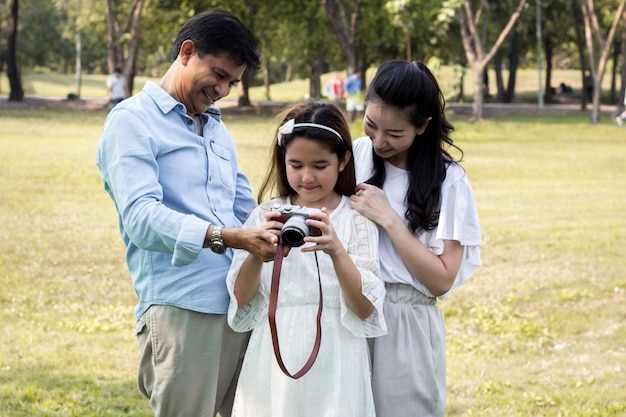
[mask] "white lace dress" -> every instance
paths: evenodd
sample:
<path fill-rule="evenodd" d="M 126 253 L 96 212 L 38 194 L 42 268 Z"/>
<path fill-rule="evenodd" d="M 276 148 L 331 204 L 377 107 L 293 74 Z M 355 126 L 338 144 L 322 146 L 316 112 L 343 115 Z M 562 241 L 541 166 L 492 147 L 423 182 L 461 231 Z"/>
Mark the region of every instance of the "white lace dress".
<path fill-rule="evenodd" d="M 273 262 L 264 263 L 259 291 L 249 304 L 239 308 L 233 294 L 234 280 L 248 252 L 237 250 L 226 282 L 231 298 L 228 315 L 229 324 L 234 330 L 242 332 L 253 329 L 239 379 L 232 417 L 366 417 L 375 415 L 370 380 L 370 367 L 366 338 L 380 336 L 387 332 L 382 310 L 385 290 L 380 277 L 378 258 L 378 233 L 376 225 L 349 207 L 349 198 L 343 196 L 341 204 L 329 215 L 335 230 L 361 274 L 362 292 L 374 305 L 375 311 L 365 320 L 359 319 L 345 303 L 330 257 L 321 251 L 317 251 L 323 290 L 322 333 L 320 351 L 310 371 L 296 381 L 282 373 L 275 359 L 268 321 L 268 305 Z M 314 253 L 301 253 L 300 248 L 293 248 L 283 262 L 276 317 L 281 353 L 286 367 L 293 374 L 302 367 L 310 355 L 316 335 L 316 319 L 319 297 L 317 268 Z M 264 220 L 265 213 L 273 203 L 289 204 L 287 197 L 260 204 L 251 214 L 245 225 L 260 225 Z"/>

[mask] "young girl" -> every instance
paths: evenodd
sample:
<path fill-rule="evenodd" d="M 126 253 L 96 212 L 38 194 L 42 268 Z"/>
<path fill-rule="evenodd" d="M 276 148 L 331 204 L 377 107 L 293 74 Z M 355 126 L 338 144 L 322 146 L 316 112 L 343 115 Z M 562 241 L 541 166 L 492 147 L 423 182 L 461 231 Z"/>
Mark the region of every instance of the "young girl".
<path fill-rule="evenodd" d="M 276 206 L 298 205 L 311 211 L 305 225 L 321 233 L 311 233 L 304 239 L 304 246 L 287 248 L 288 255 L 283 261 L 275 318 L 277 333 L 274 341 L 267 315 L 270 308 L 272 274 L 275 261 L 267 263 L 244 251 L 236 251 L 227 282 L 231 300 L 228 316 L 229 323 L 235 331 L 252 331 L 237 388 L 232 417 L 273 417 L 374 416 L 367 338 L 385 334 L 386 328 L 382 312 L 385 289 L 379 275 L 378 252 L 378 235 L 376 225 L 350 207 L 348 196 L 354 193 L 356 185 L 349 128 L 340 109 L 332 103 L 308 102 L 295 105 L 284 112 L 273 146 L 273 156 L 270 169 L 259 193 L 259 202 L 267 191 L 275 188 L 280 196 L 258 206 L 251 214 L 245 225 L 260 225 L 280 236 L 284 220 L 280 211 L 273 211 Z M 273 346 L 277 340 L 286 371 L 295 375 L 312 356 L 315 360 L 309 371 L 294 379 L 286 375 L 279 364 Z M 319 331 L 316 324 L 321 301 L 321 344 L 316 358 L 311 353 Z"/>
<path fill-rule="evenodd" d="M 436 304 L 436 298 L 447 297 L 452 289 L 471 276 L 475 268 L 481 264 L 479 249 L 481 238 L 474 195 L 464 172 L 445 148 L 454 146 L 449 134 L 454 128 L 446 121 L 442 94 L 434 77 L 423 63 L 392 61 L 380 66 L 366 93 L 367 105 L 363 125 L 366 136 L 355 141 L 354 148 L 358 182 L 357 193 L 351 197 L 351 207 L 379 225 L 379 249 L 381 272 L 387 291 L 384 308 L 388 331 L 386 336 L 370 340 L 375 405 L 378 417 L 417 416 L 443 416 L 445 411 L 446 371 L 445 354 L 445 329 L 442 315 Z"/>

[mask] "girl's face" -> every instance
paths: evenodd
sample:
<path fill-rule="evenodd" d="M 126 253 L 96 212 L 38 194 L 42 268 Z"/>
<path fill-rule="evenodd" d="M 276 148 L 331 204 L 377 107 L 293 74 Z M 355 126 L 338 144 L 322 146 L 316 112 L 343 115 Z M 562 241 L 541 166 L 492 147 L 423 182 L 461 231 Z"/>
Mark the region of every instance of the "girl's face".
<path fill-rule="evenodd" d="M 391 106 L 386 105 L 379 100 L 368 103 L 364 116 L 363 127 L 365 134 L 371 138 L 375 153 L 398 168 L 404 169 L 408 169 L 408 151 L 417 135 L 421 135 L 425 130 L 428 125 L 428 121 L 420 128 L 415 127 L 410 121 L 406 112 Z"/>
<path fill-rule="evenodd" d="M 316 141 L 301 137 L 297 137 L 289 143 L 286 150 L 285 157 L 286 172 L 289 185 L 296 191 L 297 195 L 292 197 L 292 204 L 317 208 L 326 207 L 330 210 L 334 209 L 339 202 L 340 196 L 334 190 L 339 174 L 345 167 L 350 155 L 346 156 L 345 161 L 340 161 L 337 154 L 333 153 L 326 147 L 321 145 Z"/>

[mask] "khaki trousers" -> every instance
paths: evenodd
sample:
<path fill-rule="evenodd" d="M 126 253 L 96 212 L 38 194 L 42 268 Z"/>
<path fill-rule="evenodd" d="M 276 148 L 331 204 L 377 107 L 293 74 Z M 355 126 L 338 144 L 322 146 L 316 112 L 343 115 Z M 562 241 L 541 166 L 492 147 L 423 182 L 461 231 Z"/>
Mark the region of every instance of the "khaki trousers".
<path fill-rule="evenodd" d="M 140 350 L 140 362 L 138 372 L 138 388 L 148 398 L 155 417 L 214 417 L 219 412 L 221 417 L 230 417 L 238 377 L 249 333 L 236 333 L 228 326 L 226 315 L 200 313 L 171 306 L 152 305 L 138 321 L 136 334 Z"/>

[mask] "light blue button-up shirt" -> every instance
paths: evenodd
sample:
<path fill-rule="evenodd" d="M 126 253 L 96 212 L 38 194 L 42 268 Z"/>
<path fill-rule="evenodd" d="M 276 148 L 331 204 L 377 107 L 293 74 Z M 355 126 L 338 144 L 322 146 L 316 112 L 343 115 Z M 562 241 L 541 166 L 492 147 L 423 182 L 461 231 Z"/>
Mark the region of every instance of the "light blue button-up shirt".
<path fill-rule="evenodd" d="M 147 82 L 142 92 L 117 105 L 110 113 L 105 122 L 97 151 L 96 161 L 105 189 L 113 200 L 119 216 L 119 228 L 126 247 L 126 260 L 139 301 L 135 309 L 137 320 L 151 304 L 170 305 L 199 312 L 223 314 L 227 312 L 229 300 L 225 280 L 232 258 L 232 250 L 222 256 L 202 247 L 208 227 L 213 224 L 239 228 L 256 203 L 248 179 L 239 169 L 234 142 L 221 119 L 219 110 L 213 106 L 201 116 L 203 121 L 203 136 L 198 136 L 196 123 L 186 112 L 186 108 L 153 82 Z"/>

